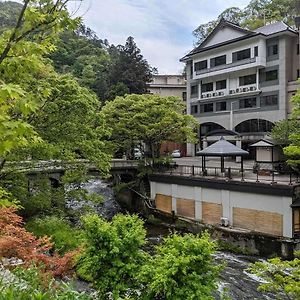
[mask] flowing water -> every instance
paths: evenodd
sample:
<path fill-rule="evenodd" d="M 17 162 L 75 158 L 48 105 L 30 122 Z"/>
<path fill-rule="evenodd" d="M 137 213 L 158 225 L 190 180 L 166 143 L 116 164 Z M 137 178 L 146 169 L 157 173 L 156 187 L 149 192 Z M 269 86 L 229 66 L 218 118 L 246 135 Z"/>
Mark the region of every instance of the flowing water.
<path fill-rule="evenodd" d="M 256 290 L 260 282 L 261 284 L 261 279 L 246 271 L 249 265 L 249 264 L 260 259 L 259 257 L 248 256 L 219 251 L 215 255 L 215 259 L 217 263 L 225 263 L 226 266 L 222 272 L 220 277 L 219 288 L 219 294 L 226 290 L 232 300 L 244 300 L 251 299 L 268 300 L 275 299 L 275 296 L 270 294 L 264 294 Z M 95 207 L 98 213 L 105 218 L 110 219 L 117 213 L 122 211 L 114 197 L 112 188 L 106 183 L 98 179 L 93 179 L 83 185 L 84 188 L 91 193 L 96 193 L 101 195 L 105 198 L 103 204 Z M 169 229 L 165 227 L 156 225 L 147 225 L 147 237 L 149 242 L 156 244 L 160 242 L 164 236 L 165 236 L 169 233 Z M 216 295 L 216 299 L 220 298 Z"/>

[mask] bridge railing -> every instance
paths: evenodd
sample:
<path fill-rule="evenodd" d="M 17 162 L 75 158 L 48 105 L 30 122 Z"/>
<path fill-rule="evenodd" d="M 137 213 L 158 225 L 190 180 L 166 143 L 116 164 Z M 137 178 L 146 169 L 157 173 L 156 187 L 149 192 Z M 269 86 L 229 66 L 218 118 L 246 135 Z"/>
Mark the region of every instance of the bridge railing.
<path fill-rule="evenodd" d="M 281 174 L 273 170 L 267 171 L 258 171 L 254 173 L 253 169 L 249 169 L 231 168 L 233 167 L 226 168 L 222 171 L 220 167 L 207 167 L 203 170 L 202 166 L 186 165 L 177 165 L 176 168 L 171 168 L 167 170 L 156 170 L 155 173 L 162 173 L 170 175 L 183 176 L 196 177 L 194 178 L 200 177 L 219 179 L 240 181 L 245 182 L 260 182 L 264 183 L 277 184 L 288 184 L 290 185 L 300 183 L 300 179 L 299 174 L 292 172 Z"/>

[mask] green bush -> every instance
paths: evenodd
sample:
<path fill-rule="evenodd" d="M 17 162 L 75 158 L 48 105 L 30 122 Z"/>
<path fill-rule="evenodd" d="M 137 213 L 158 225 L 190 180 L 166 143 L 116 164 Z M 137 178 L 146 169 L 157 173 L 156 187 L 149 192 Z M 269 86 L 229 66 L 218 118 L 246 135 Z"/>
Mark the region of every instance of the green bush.
<path fill-rule="evenodd" d="M 62 218 L 55 216 L 47 216 L 33 219 L 26 223 L 26 229 L 31 232 L 36 236 L 41 237 L 46 235 L 51 236 L 54 243 L 54 247 L 60 254 L 64 254 L 64 253 L 77 248 L 83 241 L 82 235 L 82 231 L 71 226 L 71 224 L 66 220 Z"/>
<path fill-rule="evenodd" d="M 105 300 L 105 295 L 112 293 L 113 299 L 118 299 L 131 289 L 140 288 L 136 278 L 139 270 L 146 255 L 141 249 L 145 242 L 146 231 L 143 226 L 143 221 L 136 216 L 124 215 L 118 215 L 113 218 L 111 222 L 108 222 L 96 215 L 90 215 L 83 218 L 84 229 L 86 240 L 86 249 L 79 261 L 78 266 L 78 275 L 82 278 L 93 282 Z"/>

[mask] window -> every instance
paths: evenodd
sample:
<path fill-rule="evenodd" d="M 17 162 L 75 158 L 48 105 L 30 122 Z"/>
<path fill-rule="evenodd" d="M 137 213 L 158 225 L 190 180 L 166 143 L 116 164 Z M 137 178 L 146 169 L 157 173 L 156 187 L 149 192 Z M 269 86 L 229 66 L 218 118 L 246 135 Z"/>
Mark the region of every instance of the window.
<path fill-rule="evenodd" d="M 299 236 L 300 234 L 300 209 L 299 207 L 295 207 L 294 209 L 293 207 L 293 230 L 294 236 Z"/>
<path fill-rule="evenodd" d="M 297 50 L 297 55 L 299 55 L 299 44 L 297 44 L 297 49 L 296 52 Z"/>
<path fill-rule="evenodd" d="M 236 126 L 235 129 L 238 133 L 242 133 L 261 132 L 269 132 L 272 130 L 273 124 L 273 123 L 263 119 L 251 119 L 243 122 Z"/>
<path fill-rule="evenodd" d="M 275 45 L 271 45 L 267 47 L 267 56 L 273 56 L 278 55 L 278 44 L 273 44 Z"/>
<path fill-rule="evenodd" d="M 192 85 L 191 88 L 191 97 L 193 98 L 198 97 L 198 85 Z"/>
<path fill-rule="evenodd" d="M 191 105 L 191 114 L 194 115 L 198 114 L 198 105 Z"/>
<path fill-rule="evenodd" d="M 227 105 L 225 101 L 221 102 L 217 102 L 216 105 L 216 111 L 226 111 L 227 109 Z"/>
<path fill-rule="evenodd" d="M 210 83 L 202 84 L 201 88 L 201 92 L 203 93 L 213 91 L 213 84 L 211 81 Z"/>
<path fill-rule="evenodd" d="M 270 70 L 272 71 L 267 71 L 265 74 L 265 80 L 268 81 L 278 80 L 278 70 Z"/>
<path fill-rule="evenodd" d="M 204 104 L 200 105 L 200 112 L 202 113 L 213 112 L 213 103 L 206 103 L 208 104 Z"/>
<path fill-rule="evenodd" d="M 187 93 L 186 92 L 182 92 L 182 97 L 183 101 L 186 101 L 187 99 Z"/>
<path fill-rule="evenodd" d="M 216 84 L 216 90 L 226 89 L 226 80 L 220 80 L 222 81 L 217 81 Z"/>
<path fill-rule="evenodd" d="M 258 55 L 258 46 L 255 46 L 254 49 L 254 56 L 257 57 Z"/>
<path fill-rule="evenodd" d="M 234 62 L 250 58 L 251 56 L 251 50 L 250 48 L 248 49 L 243 50 L 236 52 L 232 53 L 232 61 Z"/>
<path fill-rule="evenodd" d="M 194 65 L 195 71 L 204 70 L 202 69 L 207 69 L 207 60 L 202 60 L 204 61 L 196 62 Z"/>
<path fill-rule="evenodd" d="M 256 99 L 255 97 L 253 98 L 249 98 L 241 99 L 239 102 L 239 108 L 242 109 L 247 108 L 251 108 L 256 107 Z"/>
<path fill-rule="evenodd" d="M 298 68 L 297 71 L 297 80 L 300 76 L 300 70 Z"/>
<path fill-rule="evenodd" d="M 221 55 L 223 56 L 219 56 L 211 59 L 210 62 L 210 67 L 213 67 L 226 64 L 226 55 Z"/>
<path fill-rule="evenodd" d="M 261 104 L 262 108 L 264 106 L 276 106 L 278 103 L 278 95 L 269 95 L 267 96 L 262 96 L 261 99 Z"/>
<path fill-rule="evenodd" d="M 246 85 L 255 84 L 256 82 L 256 74 L 250 74 L 252 75 L 248 75 L 240 77 L 239 78 L 239 85 L 242 86 Z"/>

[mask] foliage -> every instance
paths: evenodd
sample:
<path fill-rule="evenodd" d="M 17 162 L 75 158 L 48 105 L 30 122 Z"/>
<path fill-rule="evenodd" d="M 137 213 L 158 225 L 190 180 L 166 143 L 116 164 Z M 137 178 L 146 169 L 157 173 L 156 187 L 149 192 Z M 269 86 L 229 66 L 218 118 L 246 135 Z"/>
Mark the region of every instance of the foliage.
<path fill-rule="evenodd" d="M 52 249 L 52 244 L 48 237 L 38 238 L 30 233 L 23 227 L 22 218 L 16 214 L 16 208 L 0 208 L 0 257 L 11 258 L 18 258 L 23 260 L 26 267 L 34 263 L 41 267 L 43 271 L 53 275 L 54 276 L 61 276 L 70 272 L 74 267 L 74 257 L 77 252 L 68 252 L 63 257 L 54 252 L 52 256 L 47 253 Z"/>
<path fill-rule="evenodd" d="M 48 66 L 44 56 L 53 50 L 53 43 L 58 33 L 64 28 L 74 28 L 79 20 L 71 20 L 66 9 L 66 1 L 61 0 L 54 2 L 47 0 L 31 1 L 25 0 L 14 27 L 3 32 L 0 37 L 0 71 L 1 75 L 0 88 L 0 110 L 1 114 L 0 123 L 0 131 L 1 141 L 0 158 L 4 161 L 7 155 L 14 149 L 20 146 L 24 146 L 38 141 L 36 133 L 33 128 L 28 122 L 28 118 L 30 114 L 36 111 L 38 107 L 48 95 L 47 85 L 42 79 L 52 70 Z M 35 81 L 42 81 L 40 85 L 36 85 Z"/>
<path fill-rule="evenodd" d="M 221 13 L 217 18 L 217 19 L 201 25 L 196 28 L 193 33 L 197 40 L 195 44 L 200 44 L 208 35 L 214 28 L 219 22 L 223 18 L 231 22 L 238 24 L 243 27 L 252 30 L 262 26 L 265 24 L 269 24 L 275 21 L 283 21 L 290 25 L 294 25 L 294 16 L 298 14 L 296 14 L 295 0 L 251 0 L 249 4 L 243 9 L 236 7 L 232 7 L 228 8 Z"/>
<path fill-rule="evenodd" d="M 291 133 L 293 133 L 300 132 L 300 123 L 298 120 L 294 119 L 286 119 L 288 120 L 284 120 L 276 122 L 274 127 L 272 129 L 271 135 L 274 140 L 281 145 L 285 146 L 290 144 L 292 141 L 291 137 Z"/>
<path fill-rule="evenodd" d="M 212 255 L 216 249 L 216 245 L 209 240 L 209 235 L 206 233 L 201 236 L 196 236 L 189 234 L 182 236 L 175 234 L 165 238 L 163 244 L 156 247 L 155 255 L 149 259 L 149 262 L 142 267 L 141 276 L 145 286 L 145 299 L 194 299 L 213 300 L 212 292 L 217 289 L 217 279 L 221 267 L 213 264 L 213 259 Z"/>
<path fill-rule="evenodd" d="M 130 94 L 142 94 L 147 92 L 147 84 L 151 81 L 152 77 L 152 73 L 154 70 L 150 67 L 148 63 L 143 57 L 140 50 L 134 41 L 134 37 L 128 37 L 124 46 L 120 45 L 115 49 L 112 48 L 110 51 L 114 51 L 114 63 L 111 70 L 110 79 L 114 90 L 116 89 L 116 85 L 119 86 L 122 82 L 128 89 Z"/>
<path fill-rule="evenodd" d="M 32 266 L 27 269 L 19 267 L 10 272 L 8 270 L 0 269 L 0 300 L 91 300 L 95 298 L 83 292 L 77 292 L 73 290 L 71 285 L 63 282 L 59 283 L 53 280 L 49 280 L 49 282 L 45 282 L 45 278 L 41 274 L 38 268 Z"/>
<path fill-rule="evenodd" d="M 68 221 L 60 217 L 54 216 L 46 216 L 37 218 L 31 220 L 26 223 L 26 229 L 34 234 L 35 236 L 40 237 L 49 236 L 54 243 L 54 249 L 61 254 L 74 250 L 78 248 L 82 242 L 82 231 L 73 227 Z"/>
<path fill-rule="evenodd" d="M 148 146 L 151 152 L 153 158 L 158 151 L 160 145 L 164 140 L 179 142 L 191 142 L 195 140 L 195 129 L 198 125 L 197 121 L 192 116 L 183 114 L 184 106 L 182 102 L 179 98 L 171 96 L 167 97 L 161 97 L 157 95 L 152 95 L 148 94 L 142 95 L 131 94 L 124 97 L 117 97 L 114 101 L 108 102 L 102 109 L 102 114 L 104 119 L 112 132 L 112 137 L 111 139 L 115 146 L 115 150 L 122 149 L 129 150 L 134 146 L 143 142 Z"/>
<path fill-rule="evenodd" d="M 275 293 L 279 299 L 300 299 L 300 284 L 299 280 L 300 276 L 300 260 L 297 258 L 291 261 L 283 261 L 279 258 L 273 258 L 263 262 L 260 261 L 252 264 L 249 270 L 265 281 L 259 285 L 259 290 L 269 292 Z"/>
<path fill-rule="evenodd" d="M 143 227 L 143 222 L 136 216 L 122 215 L 118 215 L 113 218 L 111 222 L 107 222 L 96 215 L 91 215 L 83 218 L 83 224 L 87 240 L 86 245 L 86 249 L 79 260 L 78 267 L 78 272 L 79 276 L 89 281 L 93 281 L 95 285 L 105 300 L 107 293 L 112 292 L 113 299 L 117 299 L 129 289 L 137 286 L 136 276 L 141 265 L 145 255 L 141 248 L 145 243 L 145 230 Z"/>

